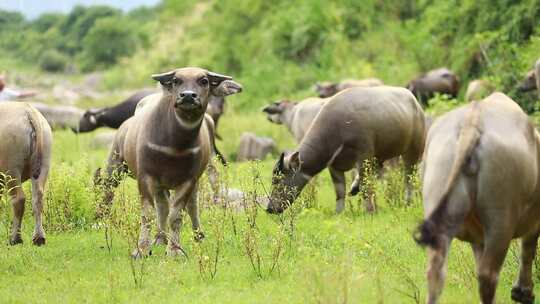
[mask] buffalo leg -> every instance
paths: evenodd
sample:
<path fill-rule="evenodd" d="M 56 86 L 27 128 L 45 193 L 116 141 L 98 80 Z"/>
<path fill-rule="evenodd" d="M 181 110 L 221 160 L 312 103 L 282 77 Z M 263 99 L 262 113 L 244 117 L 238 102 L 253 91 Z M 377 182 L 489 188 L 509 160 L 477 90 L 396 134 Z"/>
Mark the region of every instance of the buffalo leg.
<path fill-rule="evenodd" d="M 357 161 L 356 167 L 357 173 L 351 187 L 350 195 L 355 195 L 359 193 L 361 189 L 361 186 L 365 187 L 364 192 L 364 204 L 367 212 L 372 213 L 376 211 L 376 204 L 374 198 L 375 189 L 373 184 L 365 185 L 363 182 L 366 172 L 364 172 L 364 161 Z M 380 178 L 382 176 L 383 168 L 383 162 L 375 160 L 374 164 L 374 168 L 377 173 L 377 178 Z"/>
<path fill-rule="evenodd" d="M 354 179 L 351 185 L 351 189 L 349 193 L 349 195 L 353 196 L 358 194 L 360 192 L 360 188 L 362 180 L 363 168 L 363 164 L 360 162 L 359 161 L 356 165 L 356 174 L 354 175 Z"/>
<path fill-rule="evenodd" d="M 196 185 L 194 189 L 192 192 L 190 197 L 187 202 L 186 207 L 187 212 L 191 220 L 192 225 L 192 229 L 194 233 L 194 237 L 195 241 L 201 241 L 203 240 L 205 236 L 200 227 L 200 221 L 198 203 L 197 198 L 197 194 Z"/>
<path fill-rule="evenodd" d="M 411 204 L 412 200 L 413 186 L 411 180 L 412 175 L 414 171 L 414 163 L 408 162 L 406 162 L 404 168 L 404 182 L 403 180 L 405 187 L 405 201 L 407 204 Z"/>
<path fill-rule="evenodd" d="M 349 195 L 353 196 L 359 193 L 360 191 L 360 187 L 361 185 L 364 172 L 363 171 L 363 166 L 362 162 L 358 162 L 355 169 L 353 172 L 354 178 Z M 375 161 L 375 168 L 377 172 L 377 179 L 381 179 L 383 175 L 383 166 L 384 162 L 382 161 L 377 161 L 379 160 Z"/>
<path fill-rule="evenodd" d="M 43 202 L 44 187 L 48 172 L 42 169 L 40 176 L 36 179 L 32 179 L 32 201 L 33 213 L 35 220 L 35 227 L 32 240 L 34 245 L 40 246 L 45 244 L 45 235 L 44 230 L 42 224 Z"/>
<path fill-rule="evenodd" d="M 538 239 L 538 233 L 532 234 L 534 235 L 524 237 L 521 242 L 521 262 L 518 280 L 516 284 L 512 289 L 511 296 L 512 300 L 522 303 L 534 303 L 535 296 L 533 292 L 532 269 L 532 264 L 535 258 Z"/>
<path fill-rule="evenodd" d="M 151 220 L 153 205 L 153 200 L 151 190 L 148 179 L 140 179 L 138 185 L 139 183 L 139 189 L 141 204 L 141 223 L 138 244 L 137 248 L 133 251 L 132 256 L 134 258 L 140 258 L 145 256 L 150 253 L 151 245 L 150 239 L 151 227 Z"/>
<path fill-rule="evenodd" d="M 214 160 L 210 160 L 210 161 L 207 168 L 207 172 L 208 178 L 213 194 L 213 203 L 215 204 L 219 203 L 219 201 L 222 196 L 221 185 L 218 171 L 215 165 L 214 164 Z"/>
<path fill-rule="evenodd" d="M 479 272 L 480 261 L 482 256 L 483 252 L 484 245 L 482 244 L 475 243 L 471 243 L 471 249 L 472 249 L 475 260 L 476 270 L 477 275 Z"/>
<path fill-rule="evenodd" d="M 329 167 L 329 169 L 334 187 L 336 195 L 336 213 L 340 213 L 344 210 L 345 204 L 345 196 L 346 192 L 345 179 L 345 174 L 343 171 L 339 171 L 333 168 L 334 167 Z"/>
<path fill-rule="evenodd" d="M 25 206 L 25 196 L 18 178 L 12 182 L 8 183 L 8 189 L 11 188 L 11 199 L 13 214 L 12 231 L 10 241 L 9 240 L 10 245 L 14 245 L 18 244 L 23 243 L 21 232 L 21 227 Z"/>
<path fill-rule="evenodd" d="M 186 182 L 177 188 L 175 195 L 170 208 L 168 221 L 169 221 L 170 232 L 170 236 L 168 245 L 167 250 L 167 254 L 172 257 L 177 256 L 184 253 L 184 252 L 180 245 L 180 237 L 179 235 L 182 224 L 183 211 L 188 199 L 193 191 L 193 184 L 190 182 Z"/>
<path fill-rule="evenodd" d="M 511 235 L 507 235 L 508 232 L 499 230 L 497 233 L 488 234 L 478 269 L 478 275 L 479 287 L 481 302 L 485 304 L 489 304 L 494 303 L 496 288 L 498 281 L 499 272 L 504 261 L 511 239 Z"/>
<path fill-rule="evenodd" d="M 428 268 L 427 272 L 428 290 L 428 296 L 427 303 L 432 304 L 437 303 L 437 300 L 442 292 L 443 287 L 446 274 L 447 266 L 447 259 L 449 247 L 452 239 L 447 236 L 441 236 L 440 241 L 438 244 L 437 248 L 428 247 Z"/>
<path fill-rule="evenodd" d="M 154 244 L 158 245 L 162 245 L 167 244 L 167 220 L 169 212 L 169 194 L 168 190 L 161 190 L 156 192 L 156 207 L 155 205 L 157 216 L 157 232 L 155 237 Z"/>

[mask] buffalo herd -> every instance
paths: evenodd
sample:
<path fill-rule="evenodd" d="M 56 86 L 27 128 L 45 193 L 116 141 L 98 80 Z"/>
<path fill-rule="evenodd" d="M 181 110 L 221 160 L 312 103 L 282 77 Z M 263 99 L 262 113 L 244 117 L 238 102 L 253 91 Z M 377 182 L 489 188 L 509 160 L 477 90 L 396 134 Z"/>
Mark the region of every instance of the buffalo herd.
<path fill-rule="evenodd" d="M 511 292 L 512 300 L 523 303 L 534 303 L 532 269 L 540 227 L 540 135 L 519 105 L 486 80 L 471 80 L 464 96 L 468 103 L 439 117 L 434 121 L 423 112 L 433 95 L 444 94 L 456 97 L 460 90 L 460 79 L 454 72 L 444 67 L 425 72 L 401 87 L 388 86 L 376 78 L 317 83 L 314 88 L 318 96 L 295 102 L 285 99 L 270 104 L 262 109 L 270 122 L 285 125 L 298 144 L 297 148 L 280 155 L 273 168 L 270 194 L 265 200 L 265 211 L 274 214 L 283 213 L 296 199 L 312 178 L 328 167 L 336 195 L 336 214 L 345 209 L 346 187 L 345 172 L 356 169 L 350 194 L 364 193 L 363 200 L 368 213 L 377 209 L 369 184 L 364 184 L 361 175 L 368 160 L 380 170 L 388 160 L 400 158 L 404 165 L 405 201 L 411 200 L 412 186 L 409 177 L 417 164 L 421 172 L 424 218 L 414 234 L 414 240 L 428 250 L 428 303 L 436 303 L 443 289 L 448 252 L 454 237 L 470 243 L 475 257 L 481 303 L 494 303 L 498 276 L 512 239 L 520 238 L 522 250 L 519 276 Z M 195 239 L 200 242 L 205 236 L 200 224 L 197 197 L 198 180 L 210 165 L 212 156 L 221 156 L 215 142 L 217 122 L 224 111 L 225 97 L 242 91 L 242 86 L 230 77 L 200 68 L 187 67 L 151 76 L 161 89 L 139 91 L 113 107 L 81 111 L 71 108 L 71 114 L 64 115 L 41 104 L 10 102 L 0 104 L 0 168 L 5 189 L 12 199 L 13 218 L 9 244 L 22 243 L 21 228 L 25 196 L 20 184 L 30 179 L 32 183 L 32 204 L 35 221 L 33 243 L 39 246 L 45 244 L 42 216 L 44 189 L 50 167 L 53 122 L 65 116 L 65 126 L 77 133 L 88 132 L 104 126 L 116 129 L 106 169 L 97 173 L 104 189 L 103 200 L 106 205 L 111 204 L 119 173 L 127 173 L 136 180 L 141 201 L 140 237 L 131 257 L 139 258 L 149 255 L 152 245 L 167 245 L 167 254 L 173 257 L 183 253 L 179 235 L 185 210 L 191 219 Z M 523 92 L 537 90 L 540 96 L 540 59 L 516 88 Z M 151 237 L 151 216 L 155 209 L 157 233 Z"/>

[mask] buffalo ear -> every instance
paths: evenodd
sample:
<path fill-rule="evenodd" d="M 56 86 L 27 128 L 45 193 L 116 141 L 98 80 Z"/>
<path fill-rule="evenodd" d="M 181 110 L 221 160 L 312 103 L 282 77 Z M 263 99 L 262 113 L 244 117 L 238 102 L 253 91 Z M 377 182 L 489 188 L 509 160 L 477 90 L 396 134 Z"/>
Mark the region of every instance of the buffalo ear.
<path fill-rule="evenodd" d="M 232 80 L 229 79 L 221 81 L 217 86 L 212 85 L 211 90 L 211 94 L 218 97 L 223 97 L 234 94 L 239 93 L 243 90 L 242 85 Z"/>
<path fill-rule="evenodd" d="M 173 78 L 175 74 L 175 70 L 159 74 L 154 74 L 150 77 L 155 80 L 158 81 L 161 85 L 166 86 L 170 85 Z"/>
<path fill-rule="evenodd" d="M 300 161 L 299 151 L 296 151 L 291 154 L 292 155 L 287 156 L 284 160 L 285 165 L 288 169 L 296 171 L 300 169 L 301 165 L 301 159 Z"/>
<path fill-rule="evenodd" d="M 264 106 L 266 107 L 262 108 L 262 112 L 269 114 L 272 114 L 272 105 L 267 105 L 269 106 Z"/>

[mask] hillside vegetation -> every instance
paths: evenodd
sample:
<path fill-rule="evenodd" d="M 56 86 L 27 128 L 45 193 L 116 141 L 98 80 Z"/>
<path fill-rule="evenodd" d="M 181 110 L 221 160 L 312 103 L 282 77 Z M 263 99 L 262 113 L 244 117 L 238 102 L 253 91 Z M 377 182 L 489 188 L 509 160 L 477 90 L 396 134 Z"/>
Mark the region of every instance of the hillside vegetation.
<path fill-rule="evenodd" d="M 200 65 L 233 75 L 245 85 L 245 92 L 234 101 L 234 105 L 243 110 L 256 110 L 266 103 L 282 97 L 299 98 L 312 95 L 311 87 L 316 81 L 375 76 L 392 85 L 404 85 L 417 74 L 439 66 L 446 66 L 456 71 L 465 87 L 468 81 L 475 78 L 488 78 L 500 89 L 515 97 L 531 111 L 535 107 L 530 96 L 517 96 L 514 87 L 540 55 L 540 24 L 534 20 L 540 20 L 540 1 L 472 0 L 397 1 L 355 0 L 320 1 L 312 0 L 294 1 L 231 0 L 205 2 L 206 8 L 202 18 L 178 17 L 173 9 L 183 3 L 181 12 L 197 10 L 195 5 L 187 6 L 184 1 L 167 1 L 162 11 L 161 30 L 152 35 L 148 47 L 116 67 L 109 74 L 109 87 L 120 85 L 137 86 L 148 82 L 148 75 L 154 72 L 187 65 Z M 154 48 L 173 39 L 173 49 Z M 174 28 L 184 27 L 182 36 L 174 36 Z"/>
<path fill-rule="evenodd" d="M 62 61 L 72 62 L 76 70 L 107 70 L 106 88 L 129 87 L 134 88 L 152 84 L 149 74 L 187 65 L 201 66 L 232 75 L 244 84 L 245 92 L 232 103 L 238 110 L 256 110 L 269 101 L 283 97 L 298 98 L 313 95 L 311 88 L 316 81 L 375 76 L 392 85 L 402 85 L 420 73 L 436 67 L 446 66 L 456 71 L 465 87 L 468 81 L 475 78 L 487 78 L 496 84 L 498 88 L 514 97 L 530 111 L 537 110 L 532 96 L 518 96 L 514 87 L 540 54 L 540 18 L 540 1 L 480 0 L 385 1 L 373 0 L 358 1 L 354 0 L 320 1 L 314 0 L 288 1 L 238 0 L 220 1 L 166 0 L 156 8 L 144 8 L 125 14 L 107 7 L 76 7 L 69 15 L 48 14 L 27 22 L 18 13 L 0 13 L 0 49 L 23 62 L 40 61 L 43 68 L 62 69 Z"/>

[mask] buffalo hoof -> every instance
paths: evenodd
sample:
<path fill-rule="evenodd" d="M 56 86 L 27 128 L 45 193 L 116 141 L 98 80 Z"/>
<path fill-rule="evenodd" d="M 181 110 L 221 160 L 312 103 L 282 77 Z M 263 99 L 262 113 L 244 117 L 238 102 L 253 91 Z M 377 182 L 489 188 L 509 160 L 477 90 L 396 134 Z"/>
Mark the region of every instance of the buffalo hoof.
<path fill-rule="evenodd" d="M 10 245 L 15 245 L 22 244 L 23 242 L 23 241 L 20 235 L 15 237 L 14 237 L 10 239 L 9 244 Z"/>
<path fill-rule="evenodd" d="M 525 288 L 518 286 L 514 286 L 511 291 L 511 296 L 512 300 L 513 300 L 520 303 L 529 304 L 533 304 L 535 299 L 535 297 L 533 291 L 529 288 Z"/>
<path fill-rule="evenodd" d="M 167 255 L 172 258 L 177 257 L 182 255 L 186 257 L 187 259 L 187 255 L 183 248 L 178 245 L 169 245 L 167 249 Z"/>
<path fill-rule="evenodd" d="M 33 241 L 33 244 L 37 246 L 41 246 L 46 244 L 46 241 L 45 237 L 41 236 L 35 236 L 32 241 Z"/>
<path fill-rule="evenodd" d="M 350 191 L 349 194 L 351 196 L 353 196 L 357 195 L 360 191 L 360 187 L 357 186 L 353 186 Z"/>
<path fill-rule="evenodd" d="M 196 231 L 194 236 L 194 240 L 197 242 L 201 242 L 205 238 L 205 234 L 201 231 Z"/>

